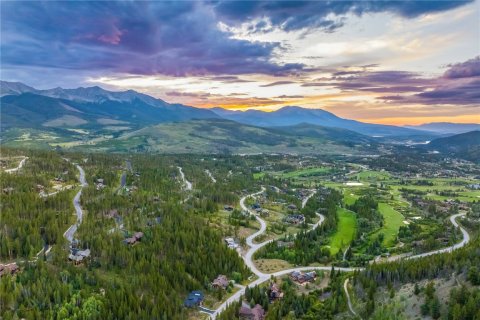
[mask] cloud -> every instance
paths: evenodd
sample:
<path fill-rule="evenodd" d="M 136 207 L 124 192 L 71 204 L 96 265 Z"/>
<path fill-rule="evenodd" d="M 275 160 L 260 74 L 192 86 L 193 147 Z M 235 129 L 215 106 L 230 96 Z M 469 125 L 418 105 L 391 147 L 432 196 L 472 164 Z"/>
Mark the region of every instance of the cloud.
<path fill-rule="evenodd" d="M 270 84 L 260 85 L 260 87 L 270 87 L 284 85 L 296 83 L 295 81 L 275 81 L 277 82 L 268 83 Z"/>
<path fill-rule="evenodd" d="M 282 95 L 274 97 L 276 99 L 301 99 L 306 97 L 302 95 Z"/>
<path fill-rule="evenodd" d="M 466 61 L 462 63 L 452 64 L 448 66 L 450 67 L 444 74 L 444 78 L 450 79 L 476 77 L 480 76 L 480 55 L 474 58 Z"/>
<path fill-rule="evenodd" d="M 206 98 L 210 96 L 211 96 L 211 94 L 203 92 L 186 92 L 172 91 L 168 91 L 164 93 L 166 94 L 164 95 L 171 97 L 183 97 L 202 98 Z"/>
<path fill-rule="evenodd" d="M 406 18 L 413 18 L 423 14 L 439 12 L 453 9 L 473 1 L 427 1 L 423 0 L 405 1 L 311 1 L 234 1 L 219 1 L 215 3 L 215 9 L 219 17 L 232 24 L 237 24 L 256 19 L 267 17 L 272 26 L 288 31 L 303 29 L 322 29 L 328 32 L 332 32 L 344 25 L 344 19 L 337 17 L 348 14 L 360 16 L 367 13 L 388 12 Z M 254 24 L 251 28 L 262 32 L 264 27 L 262 23 L 259 27 Z"/>
<path fill-rule="evenodd" d="M 159 74 L 175 76 L 200 75 L 229 75 L 259 73 L 273 75 L 284 75 L 301 70 L 305 66 L 297 63 L 280 64 L 271 61 L 274 50 L 279 49 L 279 44 L 274 42 L 252 42 L 232 38 L 230 33 L 222 31 L 217 27 L 217 18 L 208 3 L 183 1 L 175 2 L 100 2 L 78 1 L 76 2 L 2 2 L 1 18 L 2 40 L 1 44 L 2 56 L 2 65 L 15 66 L 35 66 L 49 68 L 99 71 L 101 70 L 127 74 L 154 75 Z"/>

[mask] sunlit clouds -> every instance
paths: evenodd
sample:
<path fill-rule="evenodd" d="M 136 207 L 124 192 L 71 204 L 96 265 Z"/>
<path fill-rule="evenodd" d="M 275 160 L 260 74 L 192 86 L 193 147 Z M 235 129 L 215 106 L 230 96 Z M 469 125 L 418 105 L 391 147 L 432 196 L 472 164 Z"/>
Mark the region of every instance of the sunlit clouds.
<path fill-rule="evenodd" d="M 378 123 L 407 124 L 435 121 L 479 122 L 480 90 L 480 10 L 478 1 L 280 1 L 276 2 L 238 1 L 205 2 L 201 1 L 182 2 L 84 2 L 40 3 L 2 2 L 1 43 L 2 80 L 21 81 L 39 88 L 88 86 L 99 85 L 112 90 L 136 90 L 173 103 L 180 103 L 203 108 L 220 107 L 239 110 L 252 108 L 270 111 L 289 105 L 325 109 L 343 117 Z"/>

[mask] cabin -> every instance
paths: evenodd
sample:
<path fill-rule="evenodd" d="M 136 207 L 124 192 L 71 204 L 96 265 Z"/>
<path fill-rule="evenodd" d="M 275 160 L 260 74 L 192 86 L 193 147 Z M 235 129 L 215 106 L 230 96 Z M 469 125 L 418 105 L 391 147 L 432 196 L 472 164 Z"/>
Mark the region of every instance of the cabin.
<path fill-rule="evenodd" d="M 185 307 L 190 308 L 196 307 L 201 305 L 202 301 L 204 300 L 204 296 L 202 292 L 197 290 L 198 291 L 194 291 L 190 292 L 186 299 L 185 298 L 184 305 Z"/>
<path fill-rule="evenodd" d="M 303 214 L 291 214 L 293 215 L 288 215 L 288 216 L 284 218 L 284 221 L 291 224 L 301 224 L 305 222 L 305 218 Z"/>
<path fill-rule="evenodd" d="M 8 195 L 13 193 L 14 189 L 13 187 L 7 187 L 2 189 L 3 193 Z"/>
<path fill-rule="evenodd" d="M 141 239 L 144 235 L 143 232 L 135 232 L 133 236 L 125 239 L 124 242 L 125 244 L 129 244 L 132 245 L 136 243 L 141 240 Z"/>
<path fill-rule="evenodd" d="M 224 275 L 219 275 L 212 283 L 212 287 L 216 289 L 221 289 L 225 290 L 228 286 L 229 285 L 229 281 L 227 277 Z"/>
<path fill-rule="evenodd" d="M 271 282 L 268 291 L 268 295 L 270 302 L 283 298 L 283 293 L 275 282 Z"/>
<path fill-rule="evenodd" d="M 287 209 L 291 210 L 294 211 L 292 210 L 297 210 L 297 206 L 294 204 L 289 204 L 287 207 Z"/>
<path fill-rule="evenodd" d="M 301 285 L 303 285 L 309 282 L 313 282 L 316 278 L 316 272 L 314 271 L 304 273 L 297 271 L 295 271 L 290 274 L 290 279 L 295 282 Z"/>
<path fill-rule="evenodd" d="M 251 320 L 263 320 L 265 317 L 265 312 L 262 306 L 258 304 L 257 304 L 252 308 L 247 304 L 244 302 L 240 308 L 239 313 L 239 315 L 240 319 Z"/>
<path fill-rule="evenodd" d="M 235 241 L 233 238 L 229 237 L 230 238 L 225 238 L 225 242 L 226 242 L 228 247 L 232 249 L 235 249 L 239 247 L 239 246 Z"/>
<path fill-rule="evenodd" d="M 70 254 L 68 257 L 68 259 L 76 264 L 80 264 L 84 260 L 90 256 L 90 249 L 80 250 L 76 249 L 72 249 Z"/>
<path fill-rule="evenodd" d="M 12 263 L 8 264 L 0 264 L 0 277 L 4 275 L 12 275 L 18 272 L 19 270 L 19 268 L 17 264 L 15 263 Z"/>

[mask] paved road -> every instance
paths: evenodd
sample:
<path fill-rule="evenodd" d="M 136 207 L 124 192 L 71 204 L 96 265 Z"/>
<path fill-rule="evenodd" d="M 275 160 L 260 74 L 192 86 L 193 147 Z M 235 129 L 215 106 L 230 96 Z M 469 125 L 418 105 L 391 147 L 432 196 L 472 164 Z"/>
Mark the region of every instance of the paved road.
<path fill-rule="evenodd" d="M 65 231 L 64 236 L 70 243 L 73 241 L 73 237 L 78 227 L 81 223 L 83 218 L 83 211 L 80 204 L 80 198 L 82 193 L 83 187 L 85 187 L 87 184 L 85 177 L 85 173 L 83 169 L 78 165 L 76 165 L 76 167 L 79 171 L 80 175 L 79 177 L 79 181 L 81 186 L 81 188 L 75 196 L 73 200 L 73 204 L 75 208 L 77 219 L 76 223 L 71 226 Z"/>
<path fill-rule="evenodd" d="M 408 259 L 416 259 L 433 255 L 443 253 L 447 253 L 463 247 L 470 241 L 470 236 L 466 230 L 457 223 L 456 219 L 460 217 L 464 217 L 467 213 L 457 213 L 459 214 L 451 215 L 449 218 L 450 222 L 452 223 L 454 227 L 459 227 L 462 233 L 463 237 L 462 241 L 456 244 L 449 247 L 444 248 L 428 252 L 416 255 L 409 256 L 404 259 L 410 260 Z"/>
<path fill-rule="evenodd" d="M 217 182 L 215 178 L 213 176 L 211 172 L 207 169 L 205 171 L 208 176 L 209 176 L 213 183 L 216 183 Z"/>
<path fill-rule="evenodd" d="M 321 270 L 327 271 L 331 270 L 331 266 L 325 267 L 302 267 L 284 270 L 269 274 L 264 273 L 257 269 L 253 261 L 253 255 L 261 248 L 275 240 L 275 239 L 268 240 L 258 244 L 253 243 L 254 239 L 265 232 L 267 227 L 266 222 L 262 219 L 253 211 L 248 208 L 245 204 L 245 200 L 250 197 L 254 197 L 266 191 L 266 188 L 262 186 L 261 191 L 245 196 L 240 199 L 240 205 L 242 209 L 255 216 L 256 220 L 259 221 L 261 227 L 258 231 L 246 238 L 246 244 L 250 247 L 243 257 L 244 262 L 258 278 L 247 286 L 248 287 L 253 287 L 269 280 L 271 276 L 281 276 L 296 271 Z M 211 314 L 211 319 L 215 319 L 217 315 L 223 311 L 230 304 L 235 301 L 239 300 L 241 296 L 245 293 L 245 287 L 243 287 L 228 299 Z M 312 226 L 312 230 L 318 227 L 324 222 L 325 218 L 322 214 L 316 213 L 320 220 Z M 316 193 L 313 189 L 310 194 L 302 201 L 302 209 L 311 197 Z M 353 272 L 354 268 L 338 268 L 347 270 Z"/>
<path fill-rule="evenodd" d="M 192 190 L 192 183 L 187 180 L 186 179 L 184 174 L 183 171 L 182 167 L 178 166 L 180 167 L 177 167 L 181 176 L 181 178 L 185 185 L 185 189 L 188 190 Z"/>
<path fill-rule="evenodd" d="M 261 226 L 260 230 L 256 232 L 247 238 L 247 244 L 250 248 L 243 258 L 245 263 L 258 278 L 245 287 L 253 287 L 269 280 L 271 276 L 277 277 L 289 274 L 294 271 L 298 271 L 302 272 L 314 270 L 321 271 L 330 271 L 332 266 L 307 267 L 300 267 L 278 271 L 271 274 L 265 274 L 257 269 L 252 259 L 255 252 L 267 244 L 275 240 L 269 240 L 259 244 L 254 244 L 253 239 L 266 231 L 266 222 L 258 216 L 252 211 L 246 207 L 245 200 L 249 197 L 255 196 L 264 192 L 265 188 L 263 186 L 261 191 L 242 197 L 240 201 L 241 208 L 255 215 Z M 464 246 L 470 241 L 470 237 L 464 228 L 460 227 L 463 236 L 463 240 L 459 243 L 447 248 L 436 250 L 426 253 L 408 257 L 407 259 L 416 259 L 436 254 L 453 251 Z M 230 297 L 223 303 L 211 314 L 210 318 L 214 320 L 216 316 L 226 309 L 228 305 L 239 300 L 246 290 L 243 288 Z M 360 271 L 365 269 L 358 267 L 335 267 L 335 271 L 347 272 Z M 353 308 L 347 288 L 348 284 L 348 278 L 344 284 L 344 288 L 347 298 L 348 305 L 351 312 L 357 316 Z M 464 213 L 454 215 L 450 216 L 450 221 L 455 227 L 459 226 L 455 219 L 466 214 Z M 316 213 L 321 219 L 313 226 L 312 230 L 322 224 L 325 218 L 323 215 Z M 314 192 L 308 196 L 306 200 L 302 201 L 302 208 L 305 206 L 307 201 L 314 193 Z"/>
<path fill-rule="evenodd" d="M 344 289 L 347 299 L 347 304 L 350 311 L 354 316 L 358 317 L 358 315 L 353 308 L 353 307 L 350 296 L 348 290 L 348 286 L 349 278 L 347 278 L 344 283 Z"/>
<path fill-rule="evenodd" d="M 6 169 L 5 172 L 10 173 L 12 173 L 17 171 L 23 167 L 25 163 L 28 158 L 29 157 L 24 157 L 20 162 L 18 166 L 15 168 L 10 169 Z"/>

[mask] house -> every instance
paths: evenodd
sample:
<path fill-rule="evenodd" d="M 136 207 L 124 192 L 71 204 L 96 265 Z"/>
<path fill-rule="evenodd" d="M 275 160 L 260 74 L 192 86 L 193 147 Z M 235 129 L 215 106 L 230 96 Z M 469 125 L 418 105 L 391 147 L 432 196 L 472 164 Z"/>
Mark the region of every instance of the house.
<path fill-rule="evenodd" d="M 3 188 L 3 190 L 2 190 L 4 194 L 12 194 L 14 190 L 14 188 L 12 187 L 5 187 L 7 188 Z"/>
<path fill-rule="evenodd" d="M 110 218 L 114 218 L 118 216 L 118 210 L 114 209 L 110 210 L 105 214 L 105 217 Z"/>
<path fill-rule="evenodd" d="M 197 290 L 198 291 L 194 291 L 190 292 L 186 299 L 185 298 L 184 305 L 185 307 L 190 308 L 198 306 L 200 306 L 204 298 L 204 296 L 202 292 Z"/>
<path fill-rule="evenodd" d="M 235 241 L 233 238 L 229 237 L 230 238 L 225 238 L 225 242 L 226 242 L 228 247 L 232 249 L 235 249 L 239 247 L 239 246 Z"/>
<path fill-rule="evenodd" d="M 144 235 L 143 232 L 135 232 L 133 236 L 125 239 L 124 242 L 124 243 L 132 245 L 139 241 L 143 236 Z"/>
<path fill-rule="evenodd" d="M 297 210 L 297 206 L 294 204 L 289 204 L 287 207 L 287 209 L 292 210 Z"/>
<path fill-rule="evenodd" d="M 268 291 L 268 296 L 270 301 L 272 301 L 283 298 L 283 293 L 275 282 L 271 282 Z"/>
<path fill-rule="evenodd" d="M 4 275 L 8 275 L 8 274 L 12 275 L 18 272 L 19 270 L 19 268 L 17 264 L 15 263 L 12 263 L 8 264 L 0 264 L 0 277 Z"/>
<path fill-rule="evenodd" d="M 68 255 L 69 260 L 75 262 L 73 263 L 78 264 L 82 262 L 82 261 L 90 256 L 90 249 L 82 250 L 75 249 L 71 249 L 71 252 L 69 256 Z"/>
<path fill-rule="evenodd" d="M 240 319 L 251 320 L 263 320 L 265 316 L 265 312 L 262 306 L 258 304 L 257 304 L 252 308 L 250 308 L 250 306 L 244 302 L 240 308 L 239 313 L 239 315 Z"/>
<path fill-rule="evenodd" d="M 219 275 L 212 283 L 212 287 L 218 289 L 225 289 L 228 287 L 229 283 L 229 282 L 228 278 L 224 275 Z"/>
<path fill-rule="evenodd" d="M 290 248 L 294 246 L 294 242 L 292 241 L 283 241 L 279 240 L 278 242 L 277 240 L 277 247 L 281 248 L 283 247 Z"/>
<path fill-rule="evenodd" d="M 148 221 L 147 222 L 147 226 L 151 227 L 155 225 L 156 224 L 160 224 L 161 222 L 161 218 L 162 217 L 159 216 L 155 217 L 155 218 Z"/>
<path fill-rule="evenodd" d="M 301 285 L 308 283 L 306 282 L 311 282 L 315 280 L 316 278 L 316 272 L 314 271 L 304 273 L 297 271 L 295 271 L 290 274 L 290 276 L 291 280 Z"/>
<path fill-rule="evenodd" d="M 100 178 L 98 179 L 96 179 L 96 188 L 97 190 L 101 190 L 105 188 L 106 187 L 104 183 L 104 179 Z"/>
<path fill-rule="evenodd" d="M 305 218 L 303 214 L 291 214 L 284 218 L 284 221 L 291 224 L 301 224 L 305 222 Z"/>

